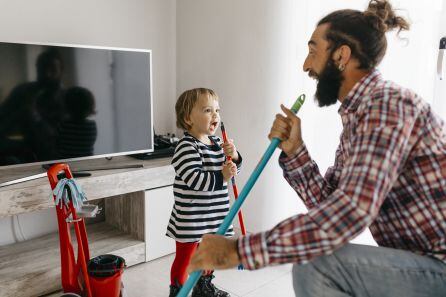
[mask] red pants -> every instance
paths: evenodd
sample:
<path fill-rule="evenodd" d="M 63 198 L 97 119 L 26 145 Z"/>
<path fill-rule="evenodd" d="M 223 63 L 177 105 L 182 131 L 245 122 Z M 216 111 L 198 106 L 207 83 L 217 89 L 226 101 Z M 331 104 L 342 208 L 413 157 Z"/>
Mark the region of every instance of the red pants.
<path fill-rule="evenodd" d="M 186 270 L 190 262 L 192 256 L 198 246 L 198 242 L 192 242 L 188 243 L 176 242 L 176 255 L 173 263 L 171 269 L 171 285 L 183 285 L 186 281 L 188 277 Z M 205 275 L 213 274 L 213 271 L 206 271 Z"/>

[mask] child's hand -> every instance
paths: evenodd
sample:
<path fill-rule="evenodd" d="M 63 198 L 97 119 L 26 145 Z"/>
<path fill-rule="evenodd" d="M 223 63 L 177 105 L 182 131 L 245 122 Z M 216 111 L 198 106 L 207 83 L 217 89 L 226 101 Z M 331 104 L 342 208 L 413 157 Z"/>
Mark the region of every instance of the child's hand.
<path fill-rule="evenodd" d="M 231 157 L 233 161 L 237 162 L 238 160 L 238 155 L 237 150 L 234 144 L 232 139 L 229 139 L 227 143 L 225 143 L 222 145 L 224 152 L 225 155 Z"/>
<path fill-rule="evenodd" d="M 223 164 L 222 173 L 224 181 L 228 181 L 234 176 L 237 174 L 237 167 L 235 163 L 231 161 L 228 161 Z"/>

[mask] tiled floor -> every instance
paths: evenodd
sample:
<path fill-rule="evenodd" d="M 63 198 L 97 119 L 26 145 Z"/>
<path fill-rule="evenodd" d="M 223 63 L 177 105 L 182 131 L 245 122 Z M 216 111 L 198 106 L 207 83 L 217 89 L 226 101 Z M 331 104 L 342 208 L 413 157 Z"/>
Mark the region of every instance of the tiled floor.
<path fill-rule="evenodd" d="M 215 272 L 216 277 L 213 281 L 218 287 L 230 293 L 232 297 L 239 297 L 243 296 L 250 297 L 264 297 L 271 296 L 290 297 L 294 296 L 291 277 L 291 265 L 284 265 L 255 271 L 237 270 L 227 270 Z M 125 288 L 128 297 L 168 297 L 168 291 L 170 267 L 173 260 L 173 254 L 147 263 L 141 264 L 128 268 L 123 275 Z"/>
<path fill-rule="evenodd" d="M 219 287 L 231 293 L 232 297 L 290 297 L 294 297 L 291 272 L 292 265 L 282 265 L 263 269 L 255 271 L 239 271 L 235 269 L 215 272 L 216 277 L 213 282 Z M 169 281 L 170 267 L 174 257 L 174 254 L 152 261 L 127 268 L 123 275 L 124 286 L 128 297 L 167 297 L 169 289 Z M 376 242 L 373 239 L 369 231 L 363 233 L 352 241 L 352 243 L 372 245 L 376 246 Z M 45 297 L 59 297 L 62 293 L 55 293 Z"/>
<path fill-rule="evenodd" d="M 283 265 L 254 271 L 238 270 L 234 269 L 214 272 L 216 277 L 213 281 L 218 287 L 230 293 L 232 297 L 268 297 L 272 296 L 289 297 L 294 296 L 292 285 L 291 272 L 291 265 Z M 130 267 L 126 269 L 123 275 L 123 281 L 127 297 L 167 297 L 169 293 L 170 266 L 175 255 L 170 255 L 165 257 L 146 263 Z M 46 297 L 58 297 L 62 293 L 56 293 Z"/>

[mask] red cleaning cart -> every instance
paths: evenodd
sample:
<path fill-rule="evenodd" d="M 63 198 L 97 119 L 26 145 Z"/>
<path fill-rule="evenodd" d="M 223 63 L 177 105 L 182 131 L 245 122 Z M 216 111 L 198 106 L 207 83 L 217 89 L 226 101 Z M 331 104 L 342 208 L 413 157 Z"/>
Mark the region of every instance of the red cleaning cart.
<path fill-rule="evenodd" d="M 74 193 L 68 193 L 70 198 L 68 202 L 60 201 L 56 208 L 58 222 L 60 245 L 62 286 L 65 293 L 74 293 L 89 297 L 113 297 L 123 296 L 122 288 L 121 277 L 125 263 L 121 257 L 114 256 L 119 266 L 113 268 L 115 273 L 110 273 L 110 267 L 102 274 L 97 272 L 97 267 L 104 267 L 104 262 L 110 262 L 110 255 L 102 255 L 90 260 L 90 255 L 86 230 L 84 218 L 78 214 L 72 199 Z M 56 164 L 49 168 L 47 173 L 52 190 L 56 188 L 59 182 L 59 175 L 62 174 L 68 179 L 73 179 L 73 176 L 67 164 Z M 77 244 L 77 259 L 74 255 L 74 251 L 70 231 L 72 224 L 74 227 Z M 95 267 L 95 271 L 89 274 L 88 267 Z M 56 195 L 52 196 L 56 201 Z"/>

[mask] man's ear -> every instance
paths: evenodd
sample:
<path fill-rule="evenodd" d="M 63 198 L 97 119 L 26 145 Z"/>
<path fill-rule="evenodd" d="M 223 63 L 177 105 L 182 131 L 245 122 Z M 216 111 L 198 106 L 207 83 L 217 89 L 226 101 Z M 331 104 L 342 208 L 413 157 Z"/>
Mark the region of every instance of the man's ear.
<path fill-rule="evenodd" d="M 348 64 L 351 59 L 351 48 L 347 45 L 341 45 L 333 54 L 333 59 L 338 66 L 341 65 L 344 67 Z"/>

